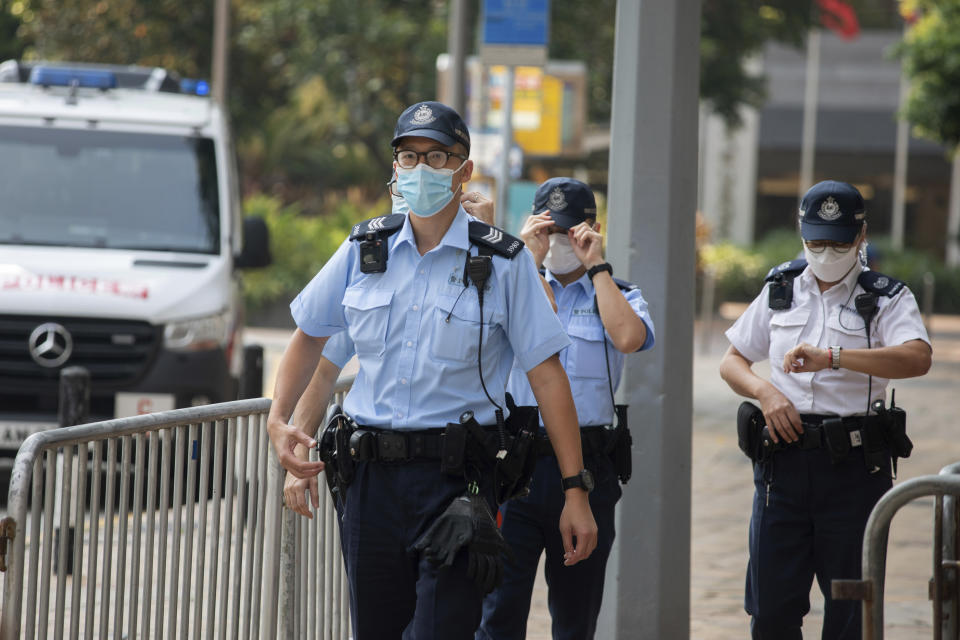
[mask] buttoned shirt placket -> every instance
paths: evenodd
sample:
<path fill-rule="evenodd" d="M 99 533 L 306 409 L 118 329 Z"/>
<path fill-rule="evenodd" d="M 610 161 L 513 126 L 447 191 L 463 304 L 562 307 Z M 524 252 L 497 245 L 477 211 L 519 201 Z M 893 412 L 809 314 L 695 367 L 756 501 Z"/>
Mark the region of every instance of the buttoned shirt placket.
<path fill-rule="evenodd" d="M 404 285 L 405 292 L 402 311 L 402 345 L 397 365 L 395 394 L 393 400 L 393 421 L 395 426 L 405 426 L 407 418 L 410 414 L 411 390 L 417 352 L 420 342 L 420 329 L 430 270 L 434 255 L 429 253 L 423 256 L 414 256 L 414 277 Z"/>

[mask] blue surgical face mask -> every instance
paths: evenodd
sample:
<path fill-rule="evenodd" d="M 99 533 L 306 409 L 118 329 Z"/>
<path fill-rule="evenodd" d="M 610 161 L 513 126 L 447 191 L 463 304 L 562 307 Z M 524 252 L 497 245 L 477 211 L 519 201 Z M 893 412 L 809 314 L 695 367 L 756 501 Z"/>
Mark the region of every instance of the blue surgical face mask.
<path fill-rule="evenodd" d="M 410 210 L 406 202 L 402 196 L 396 195 L 391 194 L 392 200 L 392 214 L 401 214 L 406 215 Z"/>
<path fill-rule="evenodd" d="M 411 212 L 421 217 L 429 217 L 437 213 L 445 207 L 460 190 L 462 184 L 458 186 L 456 191 L 451 191 L 453 174 L 462 168 L 463 164 L 455 170 L 451 169 L 435 169 L 425 164 L 420 164 L 411 169 L 397 168 L 397 189 L 405 201 Z"/>

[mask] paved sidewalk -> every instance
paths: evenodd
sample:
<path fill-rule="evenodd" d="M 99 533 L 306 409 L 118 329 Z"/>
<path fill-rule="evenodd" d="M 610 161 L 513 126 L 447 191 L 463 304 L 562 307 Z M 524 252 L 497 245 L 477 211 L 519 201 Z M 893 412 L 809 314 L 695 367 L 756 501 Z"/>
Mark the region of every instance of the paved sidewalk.
<path fill-rule="evenodd" d="M 722 333 L 731 321 L 717 318 L 705 346 L 700 328 L 694 367 L 694 399 L 691 610 L 691 637 L 700 640 L 722 640 L 748 637 L 748 618 L 742 607 L 744 576 L 747 559 L 747 535 L 752 495 L 752 478 L 750 464 L 737 447 L 733 416 L 742 398 L 734 395 L 717 374 L 718 363 L 728 344 Z M 960 318 L 934 316 L 932 324 L 934 364 L 926 377 L 892 382 L 888 389 L 895 387 L 897 403 L 908 412 L 908 431 L 916 447 L 910 459 L 900 461 L 900 480 L 939 472 L 944 465 L 960 460 L 960 438 L 956 437 L 956 416 L 960 409 Z M 890 640 L 931 637 L 932 608 L 927 598 L 927 581 L 931 577 L 933 498 L 917 501 L 903 508 L 893 520 L 890 534 L 885 603 L 885 637 Z M 804 637 L 819 638 L 822 621 L 822 598 L 815 584 L 811 596 L 811 613 L 805 618 Z M 757 372 L 770 370 L 766 362 L 756 368 Z"/>
<path fill-rule="evenodd" d="M 752 475 L 750 464 L 737 448 L 734 419 L 740 400 L 719 377 L 718 364 L 728 344 L 722 333 L 732 320 L 717 317 L 707 333 L 697 326 L 694 365 L 692 500 L 691 638 L 698 640 L 728 640 L 748 638 L 748 618 L 742 607 L 744 576 L 747 559 L 747 535 L 752 495 Z M 934 316 L 932 323 L 934 363 L 927 377 L 893 382 L 890 387 L 897 389 L 897 403 L 908 411 L 908 431 L 915 445 L 913 457 L 900 463 L 900 480 L 938 472 L 942 466 L 960 460 L 960 438 L 956 437 L 956 415 L 960 413 L 960 317 Z M 910 640 L 931 636 L 931 606 L 927 598 L 927 582 L 931 575 L 933 499 L 912 502 L 896 516 L 891 527 L 886 586 L 886 639 Z M 550 620 L 546 605 L 546 589 L 541 572 L 536 585 L 528 627 L 528 640 L 549 640 Z M 805 618 L 804 637 L 819 638 L 822 616 L 822 598 L 816 585 L 811 592 L 811 613 Z M 269 377 L 290 332 L 250 331 L 273 346 L 264 367 Z M 763 376 L 769 368 L 766 362 L 755 367 Z M 735 318 L 736 308 L 728 314 Z"/>

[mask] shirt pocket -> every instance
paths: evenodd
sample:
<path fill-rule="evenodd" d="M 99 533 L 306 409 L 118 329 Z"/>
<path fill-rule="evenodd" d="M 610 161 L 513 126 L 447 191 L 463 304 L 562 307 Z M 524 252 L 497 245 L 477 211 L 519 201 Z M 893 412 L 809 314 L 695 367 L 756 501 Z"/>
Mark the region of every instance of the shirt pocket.
<path fill-rule="evenodd" d="M 571 323 L 567 330 L 571 340 L 566 363 L 566 369 L 569 376 L 583 378 L 607 378 L 607 365 L 604 350 L 604 328 L 595 324 L 585 324 Z"/>
<path fill-rule="evenodd" d="M 350 287 L 345 290 L 343 300 L 344 311 L 349 329 L 349 334 L 355 345 L 357 356 L 373 355 L 380 356 L 385 352 L 385 344 L 389 323 L 390 307 L 394 291 L 379 289 L 370 289 L 362 287 Z"/>
<path fill-rule="evenodd" d="M 772 313 L 770 320 L 770 338 L 769 355 L 771 366 L 780 366 L 786 353 L 792 348 L 799 344 L 801 334 L 809 319 L 809 314 L 807 310 L 802 308 L 795 308 L 790 310 Z"/>
<path fill-rule="evenodd" d="M 854 311 L 843 309 L 839 313 L 835 311 L 827 318 L 828 337 L 828 345 L 837 345 L 847 349 L 863 349 L 867 348 L 866 330 L 863 318 Z M 876 324 L 874 321 L 871 325 L 871 347 L 881 346 L 880 341 L 876 333 Z"/>
<path fill-rule="evenodd" d="M 461 296 L 455 297 L 440 294 L 437 298 L 434 311 L 433 332 L 431 339 L 431 355 L 439 360 L 461 362 L 477 361 L 481 327 L 483 331 L 483 339 L 486 344 L 490 329 L 487 324 L 481 325 L 479 302 L 465 293 Z M 490 312 L 484 309 L 485 316 Z"/>

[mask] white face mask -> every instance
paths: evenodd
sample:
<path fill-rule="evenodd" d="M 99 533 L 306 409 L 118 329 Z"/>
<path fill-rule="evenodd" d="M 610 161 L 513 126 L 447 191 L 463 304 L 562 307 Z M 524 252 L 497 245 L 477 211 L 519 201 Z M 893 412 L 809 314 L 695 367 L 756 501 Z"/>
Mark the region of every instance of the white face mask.
<path fill-rule="evenodd" d="M 544 266 L 552 273 L 558 275 L 568 274 L 581 266 L 581 262 L 574 252 L 571 246 L 569 237 L 563 233 L 557 233 L 549 235 L 549 243 L 550 247 L 543 261 Z"/>
<path fill-rule="evenodd" d="M 804 243 L 804 255 L 814 274 L 821 281 L 830 283 L 839 281 L 846 276 L 858 261 L 859 253 L 858 248 L 851 248 L 845 252 L 840 252 L 834 248 L 828 247 L 818 253 L 810 251 Z"/>

